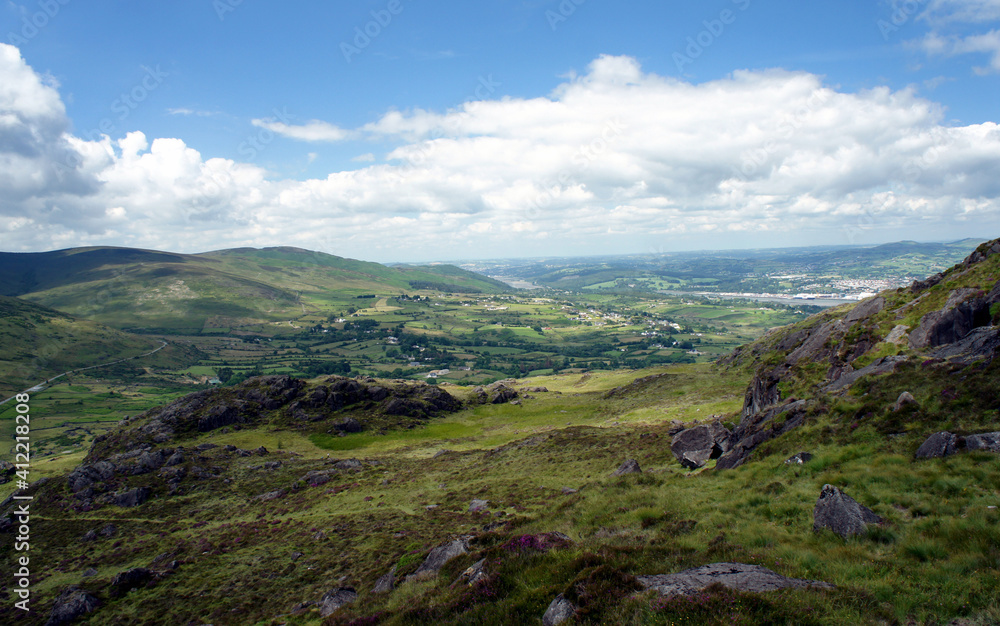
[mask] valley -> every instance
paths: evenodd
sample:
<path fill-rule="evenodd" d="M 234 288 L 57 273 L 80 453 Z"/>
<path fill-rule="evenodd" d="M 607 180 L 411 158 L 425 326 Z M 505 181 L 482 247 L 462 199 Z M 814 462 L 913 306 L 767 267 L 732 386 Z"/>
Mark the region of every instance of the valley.
<path fill-rule="evenodd" d="M 406 285 L 368 285 L 365 294 L 317 289 L 280 314 L 229 317 L 204 308 L 200 326 L 132 327 L 136 319 L 85 322 L 108 336 L 168 344 L 161 352 L 101 369 L 81 371 L 31 393 L 32 486 L 17 493 L 14 479 L 1 486 L 0 533 L 13 532 L 10 494 L 32 495 L 33 589 L 40 624 L 65 614 L 80 624 L 314 624 L 531 624 L 565 611 L 581 624 L 992 624 L 1000 619 L 993 589 L 1000 585 L 1000 445 L 991 442 L 997 428 L 1000 243 L 990 241 L 941 273 L 853 304 L 824 308 L 628 289 L 504 289 L 467 293 Z M 707 583 L 673 594 L 669 577 L 709 565 L 751 572 L 787 589 Z M 856 527 L 820 526 L 819 503 L 827 494 L 868 511 Z M 13 438 L 16 410 L 0 404 L 0 429 Z M 31 314 L 80 318 L 32 304 Z"/>

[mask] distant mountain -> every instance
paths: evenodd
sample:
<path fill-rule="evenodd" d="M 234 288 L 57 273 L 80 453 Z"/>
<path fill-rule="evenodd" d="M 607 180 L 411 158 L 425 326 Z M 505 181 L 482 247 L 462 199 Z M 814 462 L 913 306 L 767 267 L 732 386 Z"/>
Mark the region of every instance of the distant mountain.
<path fill-rule="evenodd" d="M 3 348 L 0 358 L 0 396 L 6 397 L 66 371 L 99 363 L 144 354 L 160 346 L 159 342 L 121 332 L 91 321 L 83 320 L 16 298 L 0 296 L 0 344 Z"/>
<path fill-rule="evenodd" d="M 237 320 L 256 321 L 286 319 L 292 315 L 298 315 L 320 303 L 349 299 L 364 294 L 392 295 L 424 289 L 469 293 L 510 291 L 503 283 L 450 265 L 392 267 L 294 248 L 234 249 L 192 255 L 124 248 L 101 247 L 72 249 L 41 253 L 0 253 L 0 294 L 21 298 L 118 328 L 158 330 L 168 332 L 196 332 L 215 318 L 231 326 Z"/>

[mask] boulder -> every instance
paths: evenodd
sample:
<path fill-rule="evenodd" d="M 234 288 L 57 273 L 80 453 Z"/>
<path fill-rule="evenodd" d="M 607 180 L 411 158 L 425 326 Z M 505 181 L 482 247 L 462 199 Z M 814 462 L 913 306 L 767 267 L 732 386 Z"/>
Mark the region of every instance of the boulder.
<path fill-rule="evenodd" d="M 893 412 L 901 410 L 904 407 L 910 405 L 917 405 L 917 402 L 913 396 L 910 392 L 902 392 L 892 407 Z"/>
<path fill-rule="evenodd" d="M 812 453 L 805 452 L 801 452 L 786 460 L 784 464 L 795 464 L 802 465 L 810 461 L 813 457 Z"/>
<path fill-rule="evenodd" d="M 924 458 L 939 458 L 949 456 L 955 454 L 958 449 L 958 437 L 952 433 L 945 431 L 932 434 L 916 451 L 915 457 L 919 459 Z"/>
<path fill-rule="evenodd" d="M 63 590 L 56 599 L 51 610 L 46 626 L 55 626 L 71 622 L 84 615 L 94 611 L 102 604 L 96 597 L 77 587 L 73 586 Z"/>
<path fill-rule="evenodd" d="M 485 500 L 476 499 L 471 502 L 468 512 L 478 512 L 483 511 L 488 509 L 489 501 Z"/>
<path fill-rule="evenodd" d="M 544 626 L 556 626 L 571 618 L 575 615 L 577 608 L 574 604 L 565 598 L 563 594 L 559 594 L 550 604 L 542 618 L 542 622 Z"/>
<path fill-rule="evenodd" d="M 618 469 L 613 472 L 612 476 L 621 476 L 636 473 L 642 473 L 642 471 L 637 460 L 633 459 L 628 459 Z"/>
<path fill-rule="evenodd" d="M 363 464 L 358 459 L 348 459 L 335 462 L 333 465 L 336 469 L 347 471 L 363 471 Z"/>
<path fill-rule="evenodd" d="M 655 589 L 661 596 L 668 597 L 693 595 L 716 583 L 737 591 L 761 593 L 787 588 L 805 588 L 834 589 L 833 585 L 819 581 L 787 578 L 761 566 L 736 563 L 716 563 L 682 571 L 675 574 L 637 577 L 638 582 L 647 589 Z"/>
<path fill-rule="evenodd" d="M 398 567 L 394 565 L 391 570 L 377 580 L 373 589 L 372 593 L 377 594 L 390 593 L 395 587 L 395 575 Z"/>
<path fill-rule="evenodd" d="M 363 431 L 363 426 L 357 419 L 350 417 L 339 423 L 335 424 L 333 428 L 339 432 L 350 433 L 359 433 Z"/>
<path fill-rule="evenodd" d="M 148 500 L 151 494 L 151 490 L 147 487 L 141 487 L 132 489 L 116 495 L 114 498 L 114 504 L 120 507 L 127 508 L 131 508 L 139 506 Z"/>
<path fill-rule="evenodd" d="M 970 451 L 975 450 L 979 450 L 991 452 L 1000 452 L 1000 432 L 987 433 L 971 435 L 964 438 L 965 448 Z"/>
<path fill-rule="evenodd" d="M 342 607 L 357 601 L 357 594 L 354 588 L 348 587 L 344 587 L 331 590 L 325 594 L 320 601 L 320 616 L 324 618 L 329 616 Z"/>
<path fill-rule="evenodd" d="M 455 558 L 468 552 L 468 544 L 466 539 L 458 539 L 434 548 L 413 575 L 415 578 L 430 577 L 436 575 L 445 564 Z"/>
<path fill-rule="evenodd" d="M 688 469 L 697 469 L 704 466 L 709 459 L 717 459 L 730 450 L 732 433 L 720 423 L 716 422 L 708 425 L 701 425 L 681 431 L 674 436 L 671 445 L 671 450 L 680 463 Z"/>
<path fill-rule="evenodd" d="M 834 486 L 828 484 L 823 487 L 814 510 L 814 531 L 818 531 L 823 528 L 828 528 L 845 539 L 851 536 L 863 534 L 866 530 L 868 524 L 880 524 L 883 520 L 869 509 L 863 506 Z"/>
<path fill-rule="evenodd" d="M 120 596 L 125 594 L 130 590 L 144 586 L 155 578 L 154 572 L 146 568 L 135 568 L 118 573 L 111 582 L 112 591 L 113 595 Z"/>
<path fill-rule="evenodd" d="M 457 582 L 464 582 L 470 587 L 481 581 L 486 579 L 488 575 L 486 572 L 486 558 L 480 560 L 465 570 L 460 576 Z"/>

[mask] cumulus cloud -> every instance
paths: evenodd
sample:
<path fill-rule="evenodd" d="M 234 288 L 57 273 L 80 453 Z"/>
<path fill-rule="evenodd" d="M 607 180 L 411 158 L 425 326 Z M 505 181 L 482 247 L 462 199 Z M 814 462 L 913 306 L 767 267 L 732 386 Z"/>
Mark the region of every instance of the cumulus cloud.
<path fill-rule="evenodd" d="M 358 168 L 308 180 L 277 180 L 255 165 L 201 155 L 179 138 L 150 138 L 138 131 L 116 140 L 88 141 L 66 134 L 67 122 L 57 91 L 6 49 L 0 77 L 0 119 L 20 132 L 23 176 L 36 176 L 36 183 L 0 177 L 0 211 L 5 218 L 2 250 L 25 250 L 105 243 L 192 252 L 236 246 L 290 245 L 376 260 L 644 251 L 664 246 L 728 247 L 802 242 L 805 234 L 822 232 L 825 243 L 847 243 L 872 230 L 883 240 L 902 236 L 938 238 L 975 224 L 978 230 L 1000 226 L 1000 128 L 993 123 L 956 127 L 943 124 L 943 108 L 909 90 L 875 89 L 845 94 L 808 72 L 742 71 L 709 83 L 693 84 L 648 73 L 631 57 L 601 56 L 579 75 L 571 75 L 544 97 L 471 101 L 446 111 L 391 111 L 353 131 L 320 120 L 296 127 L 302 140 L 375 140 L 395 146 L 380 164 L 364 153 Z M 74 153 L 81 190 L 75 192 L 43 175 L 56 166 L 60 149 Z M 32 210 L 50 207 L 44 220 Z"/>

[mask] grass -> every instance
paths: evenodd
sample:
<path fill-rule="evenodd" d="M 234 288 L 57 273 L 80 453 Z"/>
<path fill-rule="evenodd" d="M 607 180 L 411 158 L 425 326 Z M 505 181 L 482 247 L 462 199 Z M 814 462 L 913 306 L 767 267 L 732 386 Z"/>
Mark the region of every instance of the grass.
<path fill-rule="evenodd" d="M 311 624 L 321 622 L 314 607 L 293 615 L 293 605 L 318 598 L 333 586 L 347 583 L 359 590 L 359 602 L 339 612 L 331 624 L 374 615 L 384 623 L 528 623 L 538 619 L 556 593 L 576 594 L 584 623 L 870 624 L 943 621 L 961 616 L 986 624 L 998 613 L 990 591 L 1000 584 L 1000 517 L 995 507 L 1000 493 L 1000 462 L 983 452 L 919 463 L 911 458 L 921 433 L 870 442 L 859 429 L 844 432 L 852 410 L 816 416 L 739 470 L 686 472 L 672 456 L 666 415 L 713 405 L 712 395 L 737 392 L 746 381 L 696 364 L 643 372 L 605 372 L 544 377 L 521 383 L 551 389 L 520 405 L 479 406 L 388 436 L 308 437 L 292 431 L 256 430 L 212 433 L 187 443 L 230 443 L 244 449 L 266 446 L 269 457 L 231 457 L 218 448 L 187 462 L 211 468 L 220 478 L 187 482 L 183 495 L 158 495 L 135 512 L 109 507 L 67 515 L 71 501 L 59 491 L 38 500 L 39 571 L 52 572 L 37 584 L 38 598 L 51 598 L 89 566 L 100 572 L 84 586 L 106 596 L 112 575 L 130 566 L 150 566 L 160 554 L 182 563 L 169 580 L 109 602 L 97 615 L 106 624 L 184 622 L 196 618 L 222 624 L 265 623 Z M 668 573 L 719 560 L 760 564 L 790 576 L 836 583 L 833 592 L 793 591 L 759 595 L 722 591 L 687 600 L 664 600 L 635 593 L 633 575 Z M 812 508 L 823 484 L 836 484 L 889 522 L 850 541 L 812 530 Z M 372 583 L 396 563 L 401 574 L 414 569 L 434 546 L 462 533 L 477 535 L 472 553 L 450 562 L 436 579 L 403 583 L 388 597 L 370 594 Z M 323 468 L 326 455 L 364 459 L 364 471 L 338 475 L 315 488 L 298 480 L 310 469 Z M 518 537 L 554 531 L 566 533 L 573 543 L 547 551 L 513 551 L 507 546 Z M 485 557 L 491 577 L 475 588 L 451 585 L 465 567 Z M 119 537 L 96 545 L 79 543 L 75 538 L 110 521 L 119 528 Z M 626 458 L 638 458 L 644 474 L 614 478 L 611 473 Z M 500 518 L 467 512 L 471 499 L 486 499 Z M 803 466 L 784 465 L 784 459 L 803 448 L 816 456 Z M 288 495 L 264 504 L 253 497 L 284 487 Z M 497 519 L 511 524 L 497 533 L 481 533 L 482 525 Z M 277 470 L 251 469 L 270 459 L 283 462 Z M 849 396 L 849 408 L 866 400 Z M 430 458 L 444 446 L 455 451 Z M 134 476 L 128 485 L 150 480 Z M 624 386 L 630 393 L 607 394 Z"/>

